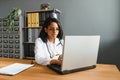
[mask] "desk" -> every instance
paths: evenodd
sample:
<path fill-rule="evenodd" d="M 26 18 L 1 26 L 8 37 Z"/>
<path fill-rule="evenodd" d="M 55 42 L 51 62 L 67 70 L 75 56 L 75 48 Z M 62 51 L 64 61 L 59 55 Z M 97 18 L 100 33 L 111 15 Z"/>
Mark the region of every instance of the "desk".
<path fill-rule="evenodd" d="M 84 71 L 77 72 L 63 75 L 61 75 L 55 72 L 48 68 L 49 67 L 39 65 L 35 63 L 35 66 L 28 69 L 18 74 L 13 76 L 1 75 L 0 76 L 0 80 L 120 80 L 120 73 L 116 66 L 115 65 L 107 64 L 97 64 L 95 69 L 92 69 Z M 14 59 L 7 58 L 0 58 L 0 68 L 8 65 L 14 63 L 18 62 L 23 63 L 30 64 L 31 62 L 31 60 Z"/>

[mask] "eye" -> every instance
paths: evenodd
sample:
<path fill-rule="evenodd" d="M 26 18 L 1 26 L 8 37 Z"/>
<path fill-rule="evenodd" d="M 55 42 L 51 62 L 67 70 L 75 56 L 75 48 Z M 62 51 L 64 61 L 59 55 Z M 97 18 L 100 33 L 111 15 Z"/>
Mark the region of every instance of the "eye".
<path fill-rule="evenodd" d="M 59 31 L 59 28 L 50 28 L 47 30 L 54 31 Z"/>
<path fill-rule="evenodd" d="M 59 31 L 59 28 L 55 29 Z"/>

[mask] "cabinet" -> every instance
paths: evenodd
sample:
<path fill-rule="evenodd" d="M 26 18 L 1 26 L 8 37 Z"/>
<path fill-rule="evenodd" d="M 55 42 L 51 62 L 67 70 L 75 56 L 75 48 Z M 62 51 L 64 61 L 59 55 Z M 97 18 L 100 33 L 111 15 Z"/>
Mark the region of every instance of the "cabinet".
<path fill-rule="evenodd" d="M 11 58 L 23 58 L 23 54 L 24 56 L 23 51 L 23 33 L 22 35 L 23 31 L 22 33 L 23 23 L 23 17 L 21 16 L 17 17 L 14 19 L 15 24 L 14 22 L 14 26 L 13 31 L 9 32 L 7 30 L 8 25 L 7 27 L 7 22 L 6 18 L 2 17 L 0 19 L 0 57 Z"/>
<path fill-rule="evenodd" d="M 53 17 L 59 19 L 60 21 L 60 15 L 61 11 L 57 9 L 53 9 L 49 10 L 45 10 L 33 11 L 29 11 L 25 13 L 25 18 L 26 16 L 25 20 L 26 18 L 25 22 L 26 20 L 26 25 L 23 29 L 24 39 L 23 45 L 24 43 L 24 58 L 29 59 L 34 59 L 34 47 L 36 38 L 38 38 L 40 31 L 44 23 L 45 19 L 49 17 Z"/>

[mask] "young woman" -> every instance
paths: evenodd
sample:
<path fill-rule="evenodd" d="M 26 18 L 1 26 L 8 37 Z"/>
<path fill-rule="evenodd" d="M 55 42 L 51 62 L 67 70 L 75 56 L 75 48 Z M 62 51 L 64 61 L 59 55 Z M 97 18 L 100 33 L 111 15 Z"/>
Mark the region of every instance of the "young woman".
<path fill-rule="evenodd" d="M 35 59 L 37 63 L 42 65 L 53 64 L 61 64 L 62 55 L 63 43 L 63 31 L 60 23 L 59 20 L 58 20 L 55 18 L 49 18 L 47 19 L 46 19 L 41 31 L 38 38 L 36 39 L 35 44 L 35 51 L 34 49 L 35 55 Z"/>

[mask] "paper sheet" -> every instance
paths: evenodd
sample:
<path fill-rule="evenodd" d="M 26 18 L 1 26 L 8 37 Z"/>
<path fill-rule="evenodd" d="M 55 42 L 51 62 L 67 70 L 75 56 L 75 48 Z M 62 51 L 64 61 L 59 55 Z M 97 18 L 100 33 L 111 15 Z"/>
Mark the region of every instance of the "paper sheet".
<path fill-rule="evenodd" d="M 26 69 L 27 69 L 33 66 L 35 64 L 25 64 L 19 63 L 15 63 L 1 68 L 0 69 L 0 74 L 13 75 L 14 75 L 23 71 Z"/>

